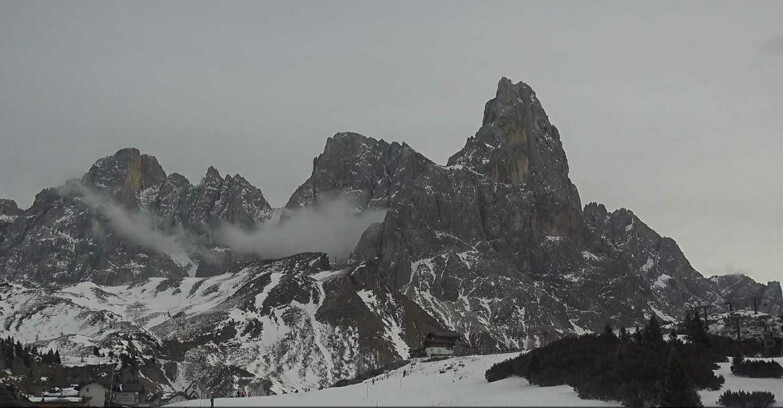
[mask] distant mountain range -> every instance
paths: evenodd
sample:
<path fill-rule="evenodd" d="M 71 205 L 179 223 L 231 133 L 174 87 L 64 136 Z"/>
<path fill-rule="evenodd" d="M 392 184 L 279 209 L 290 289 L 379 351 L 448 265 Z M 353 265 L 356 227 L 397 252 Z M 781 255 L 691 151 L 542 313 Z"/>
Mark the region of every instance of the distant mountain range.
<path fill-rule="evenodd" d="M 743 305 L 756 298 L 763 311 L 779 315 L 783 309 L 780 283 L 759 284 L 743 274 L 706 278 L 694 269 L 673 239 L 659 235 L 628 209 L 609 212 L 601 203 L 583 205 L 572 181 L 557 127 L 551 124 L 536 94 L 528 85 L 502 78 L 495 98 L 486 103 L 481 127 L 444 166 L 433 162 L 406 144 L 373 139 L 354 133 L 339 133 L 327 139 L 324 151 L 314 160 L 311 176 L 295 191 L 283 209 L 273 209 L 259 189 L 237 174 L 222 176 L 211 166 L 197 186 L 178 173 L 167 174 L 155 158 L 130 147 L 97 161 L 81 179 L 41 191 L 30 208 L 22 210 L 11 200 L 0 200 L 0 334 L 45 348 L 56 347 L 70 364 L 81 364 L 77 357 L 99 351 L 126 352 L 143 363 L 143 379 L 151 389 L 177 390 L 196 378 L 215 394 L 229 394 L 241 384 L 258 393 L 282 393 L 321 387 L 409 356 L 430 330 L 451 329 L 461 333 L 480 353 L 532 347 L 569 334 L 599 330 L 605 324 L 633 326 L 654 314 L 665 320 L 679 319 L 694 305 L 711 304 L 720 309 L 729 301 Z M 320 243 L 349 245 L 349 254 L 334 264 L 325 253 L 312 252 Z M 267 253 L 266 245 L 280 247 Z"/>

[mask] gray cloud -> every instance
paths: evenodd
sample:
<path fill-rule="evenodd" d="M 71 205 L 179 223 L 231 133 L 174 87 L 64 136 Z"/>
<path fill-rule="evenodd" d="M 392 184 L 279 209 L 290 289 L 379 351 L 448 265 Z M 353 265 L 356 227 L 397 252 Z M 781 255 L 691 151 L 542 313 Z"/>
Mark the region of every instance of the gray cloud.
<path fill-rule="evenodd" d="M 304 252 L 326 252 L 332 259 L 345 260 L 355 247 L 361 235 L 371 224 L 383 221 L 387 210 L 383 209 L 370 209 L 358 211 L 350 199 L 335 199 L 321 203 L 317 206 L 287 212 L 286 217 L 278 223 L 259 225 L 257 229 L 249 231 L 226 224 L 223 225 L 218 235 L 218 240 L 231 249 L 241 252 L 255 253 L 265 258 L 277 258 Z"/>
<path fill-rule="evenodd" d="M 353 201 L 345 196 L 320 202 L 317 206 L 286 212 L 285 217 L 266 224 L 260 224 L 250 230 L 225 223 L 218 228 L 216 239 L 220 246 L 239 252 L 256 254 L 264 258 L 278 258 L 305 252 L 324 252 L 337 261 L 345 261 L 355 247 L 361 235 L 372 223 L 383 222 L 387 209 L 357 209 Z M 59 190 L 61 194 L 76 194 L 107 219 L 113 232 L 132 243 L 170 256 L 177 262 L 183 265 L 189 263 L 188 254 L 198 254 L 202 257 L 212 256 L 211 252 L 196 244 L 199 240 L 180 227 L 170 235 L 155 229 L 152 215 L 144 211 L 130 211 L 104 194 L 93 190 L 76 181 L 70 181 Z M 105 233 L 96 223 L 93 227 L 93 233 L 99 236 Z"/>

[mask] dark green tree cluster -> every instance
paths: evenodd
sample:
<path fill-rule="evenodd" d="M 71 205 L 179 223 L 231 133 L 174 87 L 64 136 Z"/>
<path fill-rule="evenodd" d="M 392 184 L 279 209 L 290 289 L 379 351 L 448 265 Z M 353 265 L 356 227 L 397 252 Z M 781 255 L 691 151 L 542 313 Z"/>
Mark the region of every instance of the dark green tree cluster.
<path fill-rule="evenodd" d="M 487 371 L 486 377 L 489 382 L 512 376 L 526 377 L 530 383 L 543 386 L 571 385 L 581 398 L 621 401 L 625 406 L 697 406 L 701 404 L 697 389 L 719 389 L 724 381 L 722 377 L 715 377 L 713 370 L 719 367 L 714 363 L 726 357 L 716 359 L 709 347 L 699 343 L 685 343 L 678 341 L 665 342 L 660 323 L 653 316 L 643 328 L 638 328 L 631 334 L 624 328 L 620 328 L 618 336 L 606 327 L 601 335 L 592 334 L 561 339 L 517 357 L 495 365 Z"/>
<path fill-rule="evenodd" d="M 766 361 L 760 360 L 746 360 L 740 355 L 736 355 L 732 361 L 731 370 L 735 375 L 754 378 L 779 378 L 783 377 L 783 366 L 773 360 Z"/>
<path fill-rule="evenodd" d="M 4 339 L 0 339 L 0 356 L 5 359 L 6 367 L 11 367 L 15 359 L 20 359 L 25 367 L 31 367 L 37 362 L 41 362 L 47 364 L 61 364 L 59 351 L 55 352 L 51 349 L 46 353 L 39 351 L 36 346 L 24 345 L 10 336 Z"/>
<path fill-rule="evenodd" d="M 708 334 L 705 323 L 700 317 L 698 313 L 694 315 L 686 313 L 685 319 L 682 324 L 686 337 L 690 342 L 706 346 L 710 346 L 710 337 Z"/>
<path fill-rule="evenodd" d="M 744 407 L 764 408 L 768 407 L 775 403 L 775 396 L 771 392 L 765 391 L 758 391 L 748 392 L 742 391 L 734 392 L 728 390 L 719 397 L 718 403 L 723 406 L 735 408 L 746 408 Z"/>

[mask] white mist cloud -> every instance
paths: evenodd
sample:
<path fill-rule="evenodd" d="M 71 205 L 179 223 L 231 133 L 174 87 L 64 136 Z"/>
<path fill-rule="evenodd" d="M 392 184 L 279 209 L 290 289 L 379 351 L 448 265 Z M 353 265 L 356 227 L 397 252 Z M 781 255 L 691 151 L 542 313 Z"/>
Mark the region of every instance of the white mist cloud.
<path fill-rule="evenodd" d="M 260 225 L 257 229 L 249 231 L 225 224 L 218 233 L 219 239 L 224 245 L 238 252 L 254 253 L 265 258 L 279 258 L 303 252 L 325 252 L 331 257 L 343 260 L 352 252 L 361 235 L 371 224 L 383 221 L 387 210 L 375 209 L 358 210 L 349 199 L 338 199 L 321 203 L 317 207 L 307 208 L 289 212 L 287 217 L 278 223 L 269 225 Z"/>
<path fill-rule="evenodd" d="M 352 252 L 361 235 L 371 224 L 383 221 L 387 209 L 358 210 L 349 198 L 339 198 L 321 203 L 317 206 L 288 212 L 285 218 L 274 224 L 261 224 L 251 230 L 240 228 L 227 223 L 222 224 L 216 235 L 216 242 L 236 252 L 256 254 L 264 258 L 278 258 L 305 252 L 323 252 L 336 259 L 343 260 Z M 155 230 L 152 216 L 145 212 L 130 211 L 109 197 L 85 187 L 76 181 L 65 185 L 63 192 L 76 192 L 97 212 L 105 216 L 111 228 L 119 237 L 137 245 L 171 256 L 174 261 L 184 266 L 190 262 L 187 254 L 196 252 L 204 256 L 210 256 L 210 252 L 194 245 L 198 240 L 180 228 L 171 235 Z M 94 233 L 103 233 L 98 225 L 93 225 Z"/>
<path fill-rule="evenodd" d="M 112 228 L 120 237 L 140 246 L 173 256 L 180 256 L 187 252 L 183 246 L 178 241 L 176 236 L 166 235 L 154 229 L 152 217 L 148 213 L 128 211 L 110 198 L 102 195 L 80 184 L 71 182 L 66 185 L 66 191 L 76 191 L 96 211 L 104 215 Z"/>

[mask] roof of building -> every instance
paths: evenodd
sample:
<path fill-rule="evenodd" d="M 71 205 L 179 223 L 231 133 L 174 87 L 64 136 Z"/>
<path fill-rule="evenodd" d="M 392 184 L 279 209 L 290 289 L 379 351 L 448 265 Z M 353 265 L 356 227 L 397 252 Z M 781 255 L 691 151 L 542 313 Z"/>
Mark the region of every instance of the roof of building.
<path fill-rule="evenodd" d="M 448 330 L 432 330 L 428 333 L 427 337 L 437 337 L 455 339 L 460 339 L 462 336 L 458 333 L 454 331 Z"/>
<path fill-rule="evenodd" d="M 85 399 L 83 397 L 65 396 L 43 396 L 41 397 L 29 397 L 30 401 L 34 403 L 79 403 L 84 402 Z"/>

